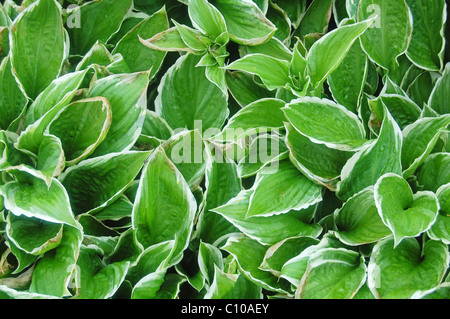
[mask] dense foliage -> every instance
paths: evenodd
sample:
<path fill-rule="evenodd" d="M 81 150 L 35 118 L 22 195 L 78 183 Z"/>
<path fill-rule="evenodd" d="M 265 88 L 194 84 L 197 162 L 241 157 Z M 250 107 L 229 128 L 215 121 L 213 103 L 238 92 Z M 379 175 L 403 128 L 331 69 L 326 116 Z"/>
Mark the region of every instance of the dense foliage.
<path fill-rule="evenodd" d="M 446 45 L 447 6 L 445 0 L 92 0 L 5 0 L 0 7 L 0 298 L 134 298 L 138 299 L 187 298 L 246 299 L 271 298 L 370 299 L 449 298 L 450 190 L 450 67 Z"/>

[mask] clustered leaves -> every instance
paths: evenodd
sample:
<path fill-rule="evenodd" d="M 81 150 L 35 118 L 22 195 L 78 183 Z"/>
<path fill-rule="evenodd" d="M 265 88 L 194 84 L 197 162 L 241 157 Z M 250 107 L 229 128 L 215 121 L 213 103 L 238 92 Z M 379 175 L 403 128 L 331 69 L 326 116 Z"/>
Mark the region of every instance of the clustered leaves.
<path fill-rule="evenodd" d="M 450 68 L 446 38 L 447 5 L 444 0 L 253 0 L 95 0 L 91 1 L 5 0 L 0 11 L 0 298 L 133 298 L 137 299 L 190 298 L 244 299 L 273 298 L 369 299 L 378 298 L 449 298 L 450 192 L 450 145 L 448 141 L 450 118 Z"/>

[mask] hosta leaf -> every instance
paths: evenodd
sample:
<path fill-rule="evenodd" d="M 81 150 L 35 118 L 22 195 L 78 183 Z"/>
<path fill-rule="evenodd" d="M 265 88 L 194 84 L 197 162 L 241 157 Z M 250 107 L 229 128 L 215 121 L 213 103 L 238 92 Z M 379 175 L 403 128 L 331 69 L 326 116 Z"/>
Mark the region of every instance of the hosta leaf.
<path fill-rule="evenodd" d="M 279 161 L 288 158 L 288 150 L 281 136 L 274 134 L 266 134 L 257 136 L 250 144 L 248 150 L 248 154 L 238 162 L 238 174 L 241 179 L 255 175 L 266 167 L 270 167 L 275 171 L 279 165 Z"/>
<path fill-rule="evenodd" d="M 291 125 L 306 137 L 310 138 L 313 142 L 326 145 L 328 147 L 341 150 L 355 150 L 362 147 L 365 142 L 365 131 L 363 125 L 354 113 L 352 113 L 342 106 L 337 104 L 330 100 L 310 97 L 305 97 L 294 100 L 286 106 L 283 110 Z"/>
<path fill-rule="evenodd" d="M 39 147 L 38 153 L 37 164 L 37 168 L 45 177 L 46 183 L 49 184 L 51 183 L 53 177 L 57 177 L 61 173 L 65 167 L 65 157 L 61 142 L 58 138 L 52 135 L 44 135 L 42 142 Z"/>
<path fill-rule="evenodd" d="M 436 220 L 439 208 L 439 203 L 435 194 L 428 191 L 423 191 L 413 194 L 407 182 L 401 176 L 394 174 L 387 174 L 382 176 L 375 185 L 374 192 L 375 202 L 378 212 L 386 226 L 390 228 L 394 236 L 396 247 L 401 240 L 407 237 L 415 237 L 429 229 Z"/>
<path fill-rule="evenodd" d="M 253 76 L 245 72 L 239 71 L 227 71 L 225 75 L 228 89 L 231 94 L 241 107 L 243 107 L 251 103 L 264 98 L 274 97 L 274 94 L 259 85 L 253 80 Z"/>
<path fill-rule="evenodd" d="M 390 173 L 401 174 L 401 157 L 402 137 L 400 129 L 387 109 L 385 109 L 382 126 L 378 138 L 368 148 L 358 152 L 351 158 L 348 161 L 342 170 L 341 176 L 341 180 L 338 184 L 338 189 L 337 194 L 339 198 L 346 200 L 366 187 L 374 185 L 380 177 L 386 173 Z"/>
<path fill-rule="evenodd" d="M 107 135 L 103 142 L 95 149 L 94 156 L 104 155 L 109 153 L 129 150 L 134 145 L 140 134 L 145 116 L 147 91 L 149 80 L 149 72 L 140 72 L 136 73 L 111 75 L 95 82 L 89 90 L 88 97 L 92 98 L 97 97 L 103 97 L 107 99 L 111 105 L 112 121 Z"/>
<path fill-rule="evenodd" d="M 297 256 L 307 248 L 314 245 L 318 244 L 319 240 L 309 237 L 292 237 L 284 240 L 272 246 L 267 250 L 265 254 L 264 259 L 259 268 L 263 270 L 269 271 L 276 276 L 280 277 L 282 268 L 286 263 L 294 257 Z"/>
<path fill-rule="evenodd" d="M 424 189 L 429 191 L 436 192 L 442 185 L 450 183 L 450 153 L 434 153 L 427 157 L 420 169 L 417 175 L 418 184 Z"/>
<path fill-rule="evenodd" d="M 212 209 L 225 204 L 239 193 L 242 188 L 240 179 L 238 178 L 236 164 L 232 161 L 228 160 L 219 150 L 215 152 L 208 146 L 206 150 L 207 158 L 205 176 L 205 189 L 203 201 L 201 205 L 201 210 L 196 227 L 195 238 L 199 238 L 206 243 L 212 244 L 218 239 L 226 234 L 238 231 L 233 224 L 220 215 L 213 212 Z"/>
<path fill-rule="evenodd" d="M 114 153 L 85 160 L 69 168 L 59 178 L 66 189 L 69 195 L 72 207 L 76 214 L 87 212 L 96 212 L 114 201 L 120 196 L 136 177 L 148 156 L 151 152 L 142 152 L 130 151 L 121 153 Z"/>
<path fill-rule="evenodd" d="M 413 294 L 414 295 L 410 298 L 413 299 L 448 299 L 450 296 L 450 283 L 446 282 L 444 282 L 438 286 L 429 290 L 423 291 L 419 291 Z"/>
<path fill-rule="evenodd" d="M 235 141 L 247 136 L 266 131 L 275 130 L 283 127 L 283 122 L 285 121 L 285 117 L 281 109 L 281 108 L 285 106 L 285 102 L 281 100 L 272 98 L 266 98 L 253 102 L 241 109 L 229 119 L 227 124 L 219 135 L 215 136 L 213 140 L 222 141 Z"/>
<path fill-rule="evenodd" d="M 95 149 L 105 138 L 111 124 L 112 117 L 110 104 L 105 98 L 99 97 L 76 101 L 67 106 L 57 114 L 47 129 L 50 134 L 58 137 L 61 141 L 67 163 L 68 165 L 75 164 L 92 153 Z"/>
<path fill-rule="evenodd" d="M 206 0 L 189 0 L 188 6 L 188 10 L 189 16 L 194 26 L 213 39 L 217 38 L 222 33 L 227 31 L 226 24 L 224 18 L 217 8 L 211 4 Z"/>
<path fill-rule="evenodd" d="M 114 59 L 112 55 L 104 44 L 97 41 L 91 48 L 84 56 L 82 60 L 80 61 L 76 67 L 76 71 L 82 70 L 87 68 L 93 65 L 107 66 L 114 62 Z"/>
<path fill-rule="evenodd" d="M 133 216 L 132 221 L 137 240 L 145 247 L 159 243 L 163 241 L 176 239 L 172 260 L 179 261 L 188 243 L 190 238 L 194 220 L 194 215 L 197 209 L 197 205 L 188 185 L 181 174 L 167 157 L 162 148 L 158 148 L 152 154 L 143 170 L 133 210 Z"/>
<path fill-rule="evenodd" d="M 240 59 L 233 62 L 225 68 L 229 70 L 239 70 L 256 75 L 261 78 L 262 81 L 269 91 L 284 87 L 290 82 L 289 73 L 289 61 L 282 60 L 260 53 L 254 53 L 246 55 Z"/>
<path fill-rule="evenodd" d="M 340 240 L 349 245 L 361 245 L 375 242 L 392 235 L 391 231 L 383 222 L 378 212 L 375 202 L 373 189 L 369 188 L 362 191 L 353 196 L 345 203 L 341 209 L 337 210 L 334 214 L 334 221 L 337 227 L 335 234 Z"/>
<path fill-rule="evenodd" d="M 76 298 L 81 299 L 106 299 L 112 297 L 124 280 L 130 264 L 128 261 L 112 263 L 105 266 L 100 258 L 92 251 L 86 249 L 82 246 L 80 250 L 80 254 L 77 260 L 77 265 L 76 276 L 78 276 L 76 283 L 78 284 Z"/>
<path fill-rule="evenodd" d="M 436 118 L 423 118 L 406 127 L 403 131 L 402 161 L 403 175 L 407 178 L 419 167 L 430 153 L 437 142 L 442 132 L 450 123 L 450 115 L 444 115 Z"/>
<path fill-rule="evenodd" d="M 445 69 L 441 77 L 437 81 L 428 101 L 428 105 L 433 109 L 440 114 L 445 114 L 450 113 L 450 108 L 448 105 L 449 96 L 449 92 L 448 88 L 450 85 L 450 63 L 446 64 Z"/>
<path fill-rule="evenodd" d="M 448 266 L 449 257 L 446 245 L 440 242 L 430 240 L 425 243 L 422 252 L 419 244 L 415 238 L 409 238 L 402 241 L 398 246 L 394 248 L 393 239 L 385 239 L 376 244 L 373 250 L 368 268 L 368 281 L 369 287 L 372 292 L 377 298 L 392 299 L 408 299 L 418 291 L 431 289 L 437 286 L 443 278 Z"/>
<path fill-rule="evenodd" d="M 231 254 L 236 260 L 243 274 L 250 280 L 265 289 L 276 292 L 285 292 L 289 290 L 289 285 L 283 280 L 279 281 L 279 279 L 270 273 L 259 269 L 259 267 L 264 257 L 267 248 L 256 241 L 244 236 L 234 238 L 232 237 L 228 239 L 225 245 L 220 248 Z"/>
<path fill-rule="evenodd" d="M 61 15 L 61 9 L 58 3 L 54 0 L 39 0 L 30 5 L 14 22 L 11 28 L 11 62 L 13 70 L 20 82 L 25 92 L 30 98 L 35 99 L 60 73 L 66 53 L 63 23 Z"/>
<path fill-rule="evenodd" d="M 130 0 L 125 0 L 118 3 L 113 0 L 103 0 L 101 1 L 87 2 L 81 6 L 75 8 L 71 13 L 75 15 L 78 14 L 80 18 L 80 27 L 68 28 L 68 30 L 71 42 L 71 54 L 84 54 L 98 41 L 105 43 L 110 39 L 112 35 L 118 31 L 126 15 L 131 11 L 133 2 Z M 108 19 L 105 19 L 105 12 L 108 12 Z"/>
<path fill-rule="evenodd" d="M 168 157 L 175 165 L 186 181 L 191 189 L 197 188 L 203 178 L 206 167 L 206 163 L 204 157 L 204 151 L 205 147 L 203 139 L 199 131 L 195 130 L 193 131 L 185 131 L 172 136 L 163 146 Z"/>
<path fill-rule="evenodd" d="M 290 151 L 290 157 L 295 166 L 307 176 L 318 182 L 328 184 L 340 177 L 341 171 L 348 159 L 352 156 L 353 152 L 346 152 L 330 148 L 323 144 L 319 144 L 312 141 L 307 137 L 298 132 L 291 124 L 286 123 L 286 144 Z"/>
<path fill-rule="evenodd" d="M 51 185 L 47 185 L 43 177 L 36 171 L 22 166 L 11 168 L 9 172 L 16 175 L 20 181 L 13 181 L 0 186 L 0 192 L 4 198 L 4 203 L 5 207 L 17 216 L 23 215 L 29 217 L 34 217 L 46 221 L 56 223 L 63 223 L 75 227 L 79 227 L 74 218 L 67 193 L 62 184 L 56 179 L 52 180 Z"/>
<path fill-rule="evenodd" d="M 306 56 L 308 72 L 316 88 L 323 83 L 330 74 L 338 67 L 345 57 L 358 37 L 365 32 L 368 27 L 373 23 L 373 20 L 368 20 L 353 24 L 341 26 L 327 34 L 315 43 L 311 48 Z"/>
<path fill-rule="evenodd" d="M 155 102 L 156 113 L 166 120 L 172 129 L 183 128 L 192 129 L 199 128 L 194 125 L 201 123 L 201 131 L 202 133 L 209 128 L 220 129 L 224 122 L 228 114 L 227 103 L 227 98 L 217 86 L 208 80 L 202 67 L 196 67 L 200 57 L 189 54 L 179 58 L 163 77 L 158 88 L 158 95 Z"/>
<path fill-rule="evenodd" d="M 262 295 L 261 287 L 249 280 L 242 274 L 232 274 L 226 273 L 216 266 L 214 268 L 214 279 L 208 291 L 204 297 L 204 299 L 260 299 Z"/>
<path fill-rule="evenodd" d="M 172 240 L 168 241 L 162 242 L 161 243 L 150 246 L 143 251 L 138 257 L 133 265 L 131 265 L 129 270 L 127 274 L 127 280 L 130 280 L 134 284 L 147 275 L 147 274 L 155 272 L 159 269 L 165 269 L 171 266 L 168 262 L 172 254 L 175 242 Z"/>
<path fill-rule="evenodd" d="M 183 40 L 177 28 L 178 27 L 172 27 L 155 35 L 148 39 L 139 38 L 141 43 L 150 49 L 163 51 L 170 52 L 176 52 L 181 51 L 194 53 L 195 51 L 190 48 Z"/>
<path fill-rule="evenodd" d="M 198 260 L 200 271 L 203 276 L 208 284 L 211 285 L 214 280 L 216 266 L 219 270 L 223 269 L 223 258 L 222 253 L 219 248 L 207 243 L 201 242 L 199 248 Z"/>
<path fill-rule="evenodd" d="M 83 71 L 79 71 L 66 74 L 52 81 L 48 87 L 36 98 L 27 110 L 25 118 L 25 126 L 35 123 L 37 121 L 48 112 L 53 109 L 56 110 L 52 113 L 51 118 L 63 107 L 69 104 L 81 85 L 88 71 L 87 69 Z"/>
<path fill-rule="evenodd" d="M 394 94 L 385 94 L 380 97 L 382 102 L 383 102 L 401 129 L 403 129 L 408 125 L 414 123 L 420 116 L 421 111 L 420 107 L 416 104 L 410 99 L 406 97 L 400 95 Z"/>
<path fill-rule="evenodd" d="M 58 246 L 61 241 L 63 229 L 63 224 L 50 223 L 32 217 L 16 216 L 11 214 L 8 215 L 6 231 L 8 238 L 14 243 L 16 247 L 21 249 L 29 254 L 36 255 L 40 255 Z"/>
<path fill-rule="evenodd" d="M 341 63 L 328 77 L 328 83 L 334 99 L 340 104 L 344 106 L 351 111 L 356 113 L 357 108 L 358 108 L 363 91 L 367 76 L 369 62 L 364 52 L 361 48 L 359 41 L 355 41 L 349 50 L 346 56 Z"/>
<path fill-rule="evenodd" d="M 332 11 L 333 2 L 330 0 L 314 0 L 308 7 L 308 8 L 301 19 L 299 25 L 294 34 L 296 36 L 305 36 L 309 34 L 322 34 L 327 31 L 329 22 L 331 17 Z"/>
<path fill-rule="evenodd" d="M 329 248 L 318 251 L 310 256 L 307 268 L 305 273 L 296 292 L 296 297 L 302 299 L 347 299 L 352 298 L 363 284 L 366 278 L 366 268 L 363 257 L 356 252 L 344 249 L 337 249 Z"/>
<path fill-rule="evenodd" d="M 292 211 L 288 213 L 277 215 L 273 215 L 265 217 L 254 216 L 250 218 L 246 218 L 252 192 L 252 190 L 243 190 L 234 198 L 229 201 L 225 204 L 212 210 L 225 218 L 247 236 L 263 244 L 273 245 L 286 238 L 297 236 L 302 236 L 317 237 L 321 231 L 321 227 L 316 224 L 310 224 L 302 218 L 309 215 L 310 210 L 315 210 L 316 206 L 311 206 L 307 209 L 299 211 Z"/>
<path fill-rule="evenodd" d="M 251 196 L 246 218 L 257 216 L 268 216 L 287 213 L 293 210 L 301 210 L 322 201 L 321 187 L 310 180 L 297 170 L 293 164 L 289 160 L 281 161 L 277 168 L 270 167 L 262 169 L 257 175 L 253 188 L 253 192 Z"/>
<path fill-rule="evenodd" d="M 275 25 L 271 21 L 266 18 L 264 14 L 253 1 L 247 0 L 213 0 L 212 3 L 220 12 L 223 16 L 225 20 L 227 29 L 230 35 L 230 39 L 237 43 L 247 45 L 256 45 L 266 42 L 275 33 L 276 29 Z"/>
<path fill-rule="evenodd" d="M 439 201 L 440 209 L 435 223 L 430 228 L 427 233 L 432 239 L 437 240 L 441 240 L 448 245 L 450 242 L 450 183 L 443 185 L 437 190 L 436 195 Z"/>
<path fill-rule="evenodd" d="M 413 63 L 425 69 L 433 71 L 440 71 L 443 65 L 443 58 L 445 46 L 445 34 L 446 6 L 446 2 L 442 0 L 434 1 L 418 1 L 406 0 L 412 14 L 413 20 L 413 30 L 410 44 L 406 53 Z"/>
<path fill-rule="evenodd" d="M 253 46 L 243 46 L 241 49 L 241 55 L 248 54 L 260 53 L 261 54 L 270 56 L 281 60 L 290 61 L 292 60 L 292 53 L 291 49 L 278 39 L 273 36 L 270 40 L 264 43 Z"/>
<path fill-rule="evenodd" d="M 30 292 L 44 294 L 59 297 L 70 296 L 69 286 L 71 277 L 75 269 L 78 256 L 80 249 L 82 238 L 82 232 L 78 229 L 71 227 L 64 227 L 61 242 L 56 248 L 46 253 L 38 262 L 34 271 L 30 287 Z"/>
<path fill-rule="evenodd" d="M 146 47 L 139 41 L 139 37 L 147 39 L 169 28 L 166 10 L 163 8 L 139 23 L 128 32 L 117 44 L 111 54 L 121 53 L 131 72 L 135 72 L 151 70 L 149 77 L 152 79 L 159 70 L 166 55 L 166 52 L 157 51 Z"/>
<path fill-rule="evenodd" d="M 21 114 L 27 104 L 28 100 L 20 88 L 13 75 L 10 61 L 10 57 L 5 57 L 0 64 L 0 129 L 6 130 Z"/>
<path fill-rule="evenodd" d="M 398 66 L 397 58 L 407 50 L 410 42 L 412 30 L 412 18 L 408 7 L 405 0 L 395 0 L 391 1 L 375 0 L 361 0 L 359 6 L 358 16 L 360 20 L 364 20 L 370 17 L 376 17 L 375 22 L 360 38 L 363 49 L 368 55 L 370 59 L 382 67 L 390 71 L 394 71 Z"/>

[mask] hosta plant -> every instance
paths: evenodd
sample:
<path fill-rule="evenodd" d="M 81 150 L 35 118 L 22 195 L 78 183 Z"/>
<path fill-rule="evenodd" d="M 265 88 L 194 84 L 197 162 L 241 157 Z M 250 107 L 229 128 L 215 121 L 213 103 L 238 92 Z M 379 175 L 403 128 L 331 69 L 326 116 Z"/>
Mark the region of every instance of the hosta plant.
<path fill-rule="evenodd" d="M 295 299 L 372 299 L 449 298 L 450 192 L 450 73 L 446 1 L 442 0 L 296 0 L 120 0 L 5 0 L 0 6 L 0 298 L 131 299 Z"/>

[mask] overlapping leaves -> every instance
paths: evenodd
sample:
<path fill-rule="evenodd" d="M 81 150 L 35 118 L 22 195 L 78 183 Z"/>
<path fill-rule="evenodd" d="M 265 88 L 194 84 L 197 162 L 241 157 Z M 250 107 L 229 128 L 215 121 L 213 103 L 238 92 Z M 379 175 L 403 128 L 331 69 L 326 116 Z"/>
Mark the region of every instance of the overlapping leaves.
<path fill-rule="evenodd" d="M 305 299 L 382 298 L 448 298 L 448 279 L 450 233 L 449 62 L 446 47 L 446 3 L 442 1 L 377 0 L 345 1 L 299 1 L 203 0 L 163 1 L 85 1 L 73 7 L 74 1 L 39 0 L 18 2 L 6 0 L 0 11 L 0 298 L 69 298 L 92 299 L 117 298 L 301 298 Z"/>

